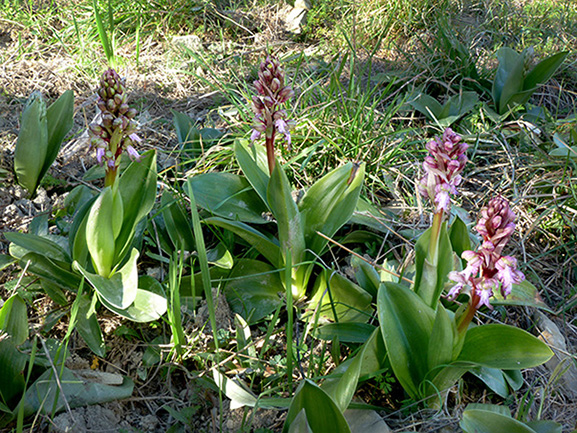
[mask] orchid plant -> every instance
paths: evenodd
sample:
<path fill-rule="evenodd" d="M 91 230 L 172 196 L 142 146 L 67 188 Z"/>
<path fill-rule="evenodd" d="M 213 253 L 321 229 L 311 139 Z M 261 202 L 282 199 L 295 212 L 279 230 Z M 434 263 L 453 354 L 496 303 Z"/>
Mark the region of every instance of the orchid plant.
<path fill-rule="evenodd" d="M 500 292 L 502 297 L 507 297 L 524 278 L 514 257 L 504 254 L 504 250 L 515 229 L 515 215 L 506 199 L 500 196 L 493 198 L 482 210 L 476 229 L 483 239 L 476 251 L 470 248 L 469 235 L 463 222 L 456 217 L 448 230 L 445 216 L 449 214 L 452 196 L 457 194 L 462 172 L 467 160 L 466 153 L 467 146 L 457 134 L 448 128 L 441 138 L 431 141 L 427 146 L 429 154 L 424 161 L 425 175 L 420 182 L 420 193 L 430 199 L 434 212 L 432 227 L 423 234 L 416 244 L 416 277 L 412 287 L 400 283 L 384 282 L 379 289 L 377 305 L 381 333 L 393 372 L 410 397 L 416 400 L 424 399 L 429 406 L 438 408 L 442 405 L 449 388 L 466 372 L 481 369 L 506 384 L 508 374 L 500 370 L 516 370 L 533 367 L 547 361 L 553 355 L 547 345 L 525 331 L 514 327 L 500 324 L 476 325 L 471 321 L 480 307 L 492 308 L 491 300 L 496 292 Z M 447 299 L 454 300 L 460 294 L 468 294 L 470 301 L 453 312 L 440 301 L 449 280 Z M 464 269 L 459 269 L 461 263 L 456 254 L 460 254 L 466 265 Z"/>
<path fill-rule="evenodd" d="M 68 203 L 74 205 L 73 221 L 66 235 L 48 235 L 47 218 L 33 225 L 29 233 L 6 233 L 5 237 L 11 242 L 10 253 L 29 272 L 39 277 L 47 294 L 59 304 L 69 305 L 63 289 L 76 293 L 84 277 L 95 291 L 84 291 L 78 304 L 81 312 L 77 328 L 93 352 L 103 356 L 105 349 L 96 314 L 96 307 L 99 303 L 119 315 L 138 322 L 155 320 L 163 315 L 167 307 L 161 284 L 151 277 L 138 277 L 137 264 L 139 252 L 137 247 L 142 238 L 147 216 L 152 209 L 156 198 L 156 154 L 148 151 L 140 157 L 132 145 L 140 141 L 136 133 L 135 110 L 127 105 L 124 82 L 114 70 L 110 69 L 103 73 L 100 83 L 98 105 L 102 112 L 100 122 L 90 125 L 91 147 L 95 149 L 98 162 L 105 166 L 105 187 L 96 195 L 82 185 L 70 193 Z M 124 151 L 135 161 L 119 176 L 119 158 Z"/>
<path fill-rule="evenodd" d="M 252 98 L 252 107 L 255 114 L 255 121 L 250 144 L 245 140 L 238 140 L 234 147 L 236 159 L 245 176 L 228 173 L 208 173 L 189 178 L 187 182 L 197 204 L 212 215 L 204 219 L 206 225 L 233 233 L 248 243 L 259 253 L 260 257 L 237 260 L 224 288 L 233 309 L 251 321 L 259 320 L 276 309 L 281 301 L 277 293 L 290 291 L 290 296 L 301 305 L 310 299 L 312 310 L 321 305 L 322 314 L 339 315 L 336 319 L 368 317 L 372 296 L 349 280 L 335 273 L 322 274 L 313 280 L 318 259 L 327 249 L 328 237 L 334 236 L 339 229 L 350 220 L 357 205 L 364 176 L 364 165 L 350 162 L 329 172 L 309 188 L 299 200 L 295 200 L 299 193 L 292 187 L 282 167 L 275 158 L 274 146 L 277 135 L 282 134 L 285 141 L 290 145 L 290 130 L 294 122 L 288 119 L 283 105 L 295 93 L 286 83 L 285 74 L 278 60 L 269 54 L 259 68 L 258 79 L 254 84 L 257 95 Z M 291 268 L 292 282 L 288 285 L 278 274 L 287 267 Z M 258 140 L 264 135 L 265 147 L 258 146 Z M 329 306 L 331 294 L 335 309 Z M 314 292 L 310 298 L 309 281 L 312 288 Z"/>

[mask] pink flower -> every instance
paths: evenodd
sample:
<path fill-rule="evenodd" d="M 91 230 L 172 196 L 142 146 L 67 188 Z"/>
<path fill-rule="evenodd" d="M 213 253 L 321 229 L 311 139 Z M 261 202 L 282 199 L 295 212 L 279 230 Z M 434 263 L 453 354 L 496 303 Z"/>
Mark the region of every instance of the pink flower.
<path fill-rule="evenodd" d="M 435 214 L 443 211 L 448 213 L 450 209 L 450 196 L 458 193 L 456 187 L 461 183 L 462 179 L 460 175 L 468 159 L 466 155 L 467 144 L 461 142 L 461 137 L 454 132 L 448 127 L 444 133 L 441 139 L 437 138 L 427 143 L 426 147 L 429 152 L 423 163 L 423 167 L 425 171 L 425 175 L 421 180 L 419 186 L 420 193 L 431 200 L 435 206 Z"/>
<path fill-rule="evenodd" d="M 489 299 L 499 287 L 502 295 L 506 297 L 511 293 L 513 284 L 518 284 L 524 280 L 524 276 L 521 271 L 517 270 L 517 260 L 511 256 L 501 256 L 502 251 L 515 228 L 515 215 L 511 210 L 508 202 L 503 197 L 499 196 L 489 201 L 488 205 L 481 210 L 481 217 L 476 227 L 478 232 L 483 236 L 483 242 L 477 251 L 466 251 L 462 252 L 462 258 L 467 261 L 467 265 L 463 271 L 449 273 L 448 279 L 456 283 L 449 291 L 447 297 L 453 300 L 458 294 L 467 291 L 476 301 L 475 309 L 485 304 L 490 309 Z"/>

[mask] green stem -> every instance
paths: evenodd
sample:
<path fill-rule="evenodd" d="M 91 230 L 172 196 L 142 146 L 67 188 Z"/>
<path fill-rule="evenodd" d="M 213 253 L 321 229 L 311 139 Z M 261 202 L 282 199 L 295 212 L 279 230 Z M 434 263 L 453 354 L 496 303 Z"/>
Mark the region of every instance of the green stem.
<path fill-rule="evenodd" d="M 429 249 L 429 259 L 432 265 L 436 265 L 438 261 L 438 252 L 439 236 L 443 218 L 443 211 L 441 210 L 434 214 L 433 223 L 432 223 L 430 240 Z"/>
<path fill-rule="evenodd" d="M 457 326 L 457 330 L 459 334 L 463 334 L 467 331 L 468 327 L 472 320 L 477 310 L 476 304 L 477 306 L 479 299 L 475 289 L 473 288 L 470 302 L 465 313 L 461 317 L 458 322 Z"/>
<path fill-rule="evenodd" d="M 113 169 L 107 166 L 106 168 L 105 177 L 105 184 L 104 186 L 106 187 L 114 185 L 116 179 L 118 167 L 116 165 Z"/>

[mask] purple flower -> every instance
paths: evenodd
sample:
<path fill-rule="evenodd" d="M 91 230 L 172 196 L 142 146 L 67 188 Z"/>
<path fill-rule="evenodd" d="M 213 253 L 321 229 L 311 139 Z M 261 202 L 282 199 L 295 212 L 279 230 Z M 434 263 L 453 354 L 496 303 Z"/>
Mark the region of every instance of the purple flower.
<path fill-rule="evenodd" d="M 450 209 L 450 196 L 458 193 L 456 187 L 461 183 L 462 179 L 460 175 L 468 159 L 465 152 L 468 147 L 466 143 L 461 142 L 461 137 L 454 132 L 448 127 L 444 133 L 441 139 L 436 138 L 428 143 L 426 147 L 429 152 L 423 163 L 425 175 L 421 180 L 419 186 L 420 193 L 431 200 L 435 206 L 435 214 L 443 211 L 448 213 Z"/>
<path fill-rule="evenodd" d="M 101 77 L 97 105 L 101 111 L 100 123 L 94 123 L 89 126 L 89 134 L 91 138 L 91 147 L 96 148 L 96 157 L 99 164 L 107 166 L 107 170 L 116 170 L 118 163 L 118 159 L 125 150 L 132 160 L 141 160 L 138 152 L 134 149 L 133 145 L 142 141 L 136 133 L 136 123 L 134 119 L 137 111 L 128 107 L 123 79 L 112 68 L 105 71 Z"/>
<path fill-rule="evenodd" d="M 259 79 L 254 82 L 254 87 L 258 94 L 252 97 L 252 109 L 255 114 L 255 122 L 251 136 L 252 141 L 259 139 L 264 131 L 267 139 L 274 140 L 276 131 L 283 135 L 289 147 L 291 142 L 290 131 L 292 123 L 286 119 L 287 115 L 286 111 L 282 108 L 282 104 L 289 100 L 295 94 L 290 86 L 285 85 L 285 74 L 279 61 L 270 54 L 260 66 L 258 74 Z"/>
<path fill-rule="evenodd" d="M 449 272 L 448 279 L 456 283 L 449 291 L 447 296 L 453 300 L 459 293 L 466 291 L 471 295 L 475 308 L 485 305 L 490 308 L 489 300 L 498 288 L 505 299 L 511 292 L 513 284 L 518 284 L 524 280 L 524 275 L 517 268 L 517 260 L 511 256 L 502 256 L 502 251 L 515 228 L 515 220 L 516 216 L 510 208 L 509 203 L 503 197 L 499 196 L 490 200 L 487 206 L 481 210 L 481 217 L 476 227 L 477 231 L 484 239 L 477 251 L 464 251 L 461 256 L 468 264 L 462 272 Z"/>

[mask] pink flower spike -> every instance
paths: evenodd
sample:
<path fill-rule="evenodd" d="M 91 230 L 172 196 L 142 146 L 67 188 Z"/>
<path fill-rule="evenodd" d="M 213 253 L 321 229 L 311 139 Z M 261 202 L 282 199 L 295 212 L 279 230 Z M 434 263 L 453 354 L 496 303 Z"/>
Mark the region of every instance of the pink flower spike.
<path fill-rule="evenodd" d="M 105 149 L 102 147 L 97 147 L 96 150 L 96 157 L 99 164 L 102 164 L 102 160 L 105 154 Z"/>
<path fill-rule="evenodd" d="M 135 143 L 141 143 L 142 141 L 142 139 L 135 133 L 133 133 L 129 135 L 129 138 Z"/>

